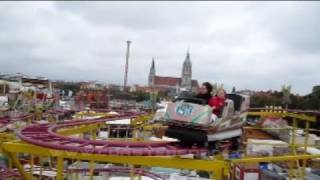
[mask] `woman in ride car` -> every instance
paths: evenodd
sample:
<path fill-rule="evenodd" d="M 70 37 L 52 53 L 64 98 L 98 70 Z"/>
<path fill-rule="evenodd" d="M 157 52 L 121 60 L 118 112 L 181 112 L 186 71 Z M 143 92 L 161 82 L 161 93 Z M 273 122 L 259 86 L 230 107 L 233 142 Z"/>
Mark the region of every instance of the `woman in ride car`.
<path fill-rule="evenodd" d="M 199 98 L 205 100 L 205 102 L 207 105 L 212 97 L 211 92 L 213 88 L 211 84 L 208 82 L 204 82 L 203 84 L 202 82 L 202 86 L 199 89 L 199 91 L 197 95 L 196 94 L 196 98 Z"/>

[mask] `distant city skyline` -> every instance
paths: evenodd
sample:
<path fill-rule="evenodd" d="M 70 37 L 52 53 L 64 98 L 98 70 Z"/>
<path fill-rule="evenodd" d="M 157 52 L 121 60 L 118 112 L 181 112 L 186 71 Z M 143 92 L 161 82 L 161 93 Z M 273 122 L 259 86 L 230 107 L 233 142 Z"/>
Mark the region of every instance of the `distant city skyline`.
<path fill-rule="evenodd" d="M 132 40 L 130 51 L 128 84 L 142 84 L 147 85 L 149 69 L 153 56 L 156 62 L 158 74 L 177 77 L 181 76 L 181 62 L 185 57 L 185 52 L 189 48 L 192 61 L 192 78 L 198 80 L 200 84 L 205 81 L 222 83 L 229 92 L 234 85 L 237 89 L 266 90 L 276 90 L 280 91 L 283 84 L 292 84 L 292 93 L 306 94 L 310 93 L 314 85 L 319 85 L 320 49 L 320 2 L 145 2 L 0 2 L 0 72 L 15 73 L 21 73 L 34 76 L 42 76 L 54 80 L 81 81 L 95 80 L 115 84 L 123 84 L 125 63 L 126 41 Z"/>

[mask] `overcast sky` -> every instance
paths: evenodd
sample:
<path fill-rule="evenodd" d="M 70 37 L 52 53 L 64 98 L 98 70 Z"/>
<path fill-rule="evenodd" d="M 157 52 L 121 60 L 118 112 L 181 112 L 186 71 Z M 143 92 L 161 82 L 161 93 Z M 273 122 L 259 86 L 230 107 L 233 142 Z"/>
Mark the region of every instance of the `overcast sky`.
<path fill-rule="evenodd" d="M 306 94 L 310 92 L 313 85 L 320 84 L 320 2 L 144 2 L 0 2 L 0 73 L 12 73 L 21 72 L 29 75 L 44 76 L 50 79 L 81 80 L 95 80 L 111 83 L 123 83 L 126 45 L 126 40 L 132 40 L 128 84 L 147 84 L 147 80 L 152 57 L 156 58 L 156 75 L 179 77 L 187 49 L 189 48 L 193 69 L 193 78 L 201 82 L 206 81 L 223 83 L 228 91 L 233 85 L 240 89 L 267 90 L 280 90 L 282 84 L 292 84 L 294 93 Z"/>

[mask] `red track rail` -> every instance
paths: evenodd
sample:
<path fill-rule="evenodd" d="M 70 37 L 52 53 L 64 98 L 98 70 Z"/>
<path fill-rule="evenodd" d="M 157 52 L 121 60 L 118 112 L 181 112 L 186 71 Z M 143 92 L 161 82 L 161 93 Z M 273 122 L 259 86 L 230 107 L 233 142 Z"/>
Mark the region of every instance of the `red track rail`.
<path fill-rule="evenodd" d="M 26 114 L 19 114 L 14 116 L 10 116 L 0 117 L 0 128 L 1 128 L 8 125 L 8 124 L 18 121 L 27 121 L 30 117 L 31 119 L 33 115 L 29 113 L 24 113 Z"/>
<path fill-rule="evenodd" d="M 113 166 L 112 167 L 102 168 L 97 168 L 93 169 L 93 173 L 100 172 L 119 173 L 128 174 L 133 173 L 137 175 L 145 176 L 155 180 L 164 180 L 165 178 L 155 173 L 150 172 L 142 168 L 135 168 L 131 169 L 127 167 Z M 11 178 L 17 180 L 21 180 L 23 179 L 21 175 L 17 169 L 9 169 L 1 166 L 0 171 L 0 180 L 6 180 Z M 64 172 L 67 173 L 85 173 L 90 172 L 90 169 L 86 168 L 74 168 L 70 169 L 65 169 Z M 33 171 L 38 171 L 41 169 L 39 168 L 33 168 Z M 30 173 L 31 168 L 27 168 L 26 171 Z"/>
<path fill-rule="evenodd" d="M 162 177 L 161 176 L 154 173 L 149 172 L 141 168 L 136 168 L 132 169 L 125 167 L 111 167 L 107 168 L 97 168 L 92 171 L 95 172 L 102 172 L 119 173 L 123 173 L 128 174 L 133 173 L 139 175 L 148 177 L 155 180 L 162 180 L 166 179 Z M 89 169 L 83 169 L 79 168 L 81 169 L 69 169 L 65 170 L 65 172 L 72 173 L 79 173 L 88 172 L 91 170 Z"/>
<path fill-rule="evenodd" d="M 96 154 L 119 155 L 137 155 L 148 156 L 166 155 L 170 156 L 174 155 L 191 154 L 197 154 L 207 152 L 207 149 L 194 147 L 195 148 L 186 148 L 180 147 L 177 143 L 159 142 L 139 142 L 115 140 L 112 141 L 108 140 L 90 140 L 64 136 L 55 133 L 60 129 L 68 127 L 72 127 L 82 125 L 87 125 L 97 123 L 122 119 L 133 118 L 140 114 L 125 113 L 114 117 L 92 120 L 80 120 L 68 121 L 60 123 L 54 125 L 50 124 L 36 124 L 28 126 L 20 130 L 18 135 L 22 140 L 35 145 L 53 149 L 77 152 L 86 153 Z"/>
<path fill-rule="evenodd" d="M 23 179 L 19 172 L 16 170 L 11 170 L 7 168 L 3 167 L 0 167 L 0 180 L 7 180 L 11 178 L 14 179 L 18 180 L 22 180 Z"/>

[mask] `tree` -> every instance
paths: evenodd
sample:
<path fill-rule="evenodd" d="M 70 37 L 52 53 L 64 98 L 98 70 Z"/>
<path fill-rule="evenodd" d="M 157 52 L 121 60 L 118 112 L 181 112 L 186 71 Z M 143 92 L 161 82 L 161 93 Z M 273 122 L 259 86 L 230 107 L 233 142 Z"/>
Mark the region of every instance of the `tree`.
<path fill-rule="evenodd" d="M 261 108 L 267 106 L 280 106 L 281 104 L 281 98 L 276 96 L 275 94 L 268 92 L 258 92 L 253 95 L 252 95 L 250 99 L 250 103 L 251 107 Z"/>
<path fill-rule="evenodd" d="M 303 107 L 304 109 L 315 110 L 320 110 L 320 91 L 318 90 L 319 91 L 314 91 L 310 94 L 304 97 L 304 102 Z"/>
<path fill-rule="evenodd" d="M 149 94 L 145 92 L 138 91 L 138 92 L 133 93 L 135 97 L 135 99 L 137 102 L 141 102 L 149 99 Z"/>
<path fill-rule="evenodd" d="M 285 109 L 288 109 L 288 105 L 291 104 L 291 97 L 290 99 L 291 91 L 291 85 L 285 86 L 284 84 L 282 87 L 282 96 L 283 94 L 282 99 L 282 104 L 284 105 Z"/>

